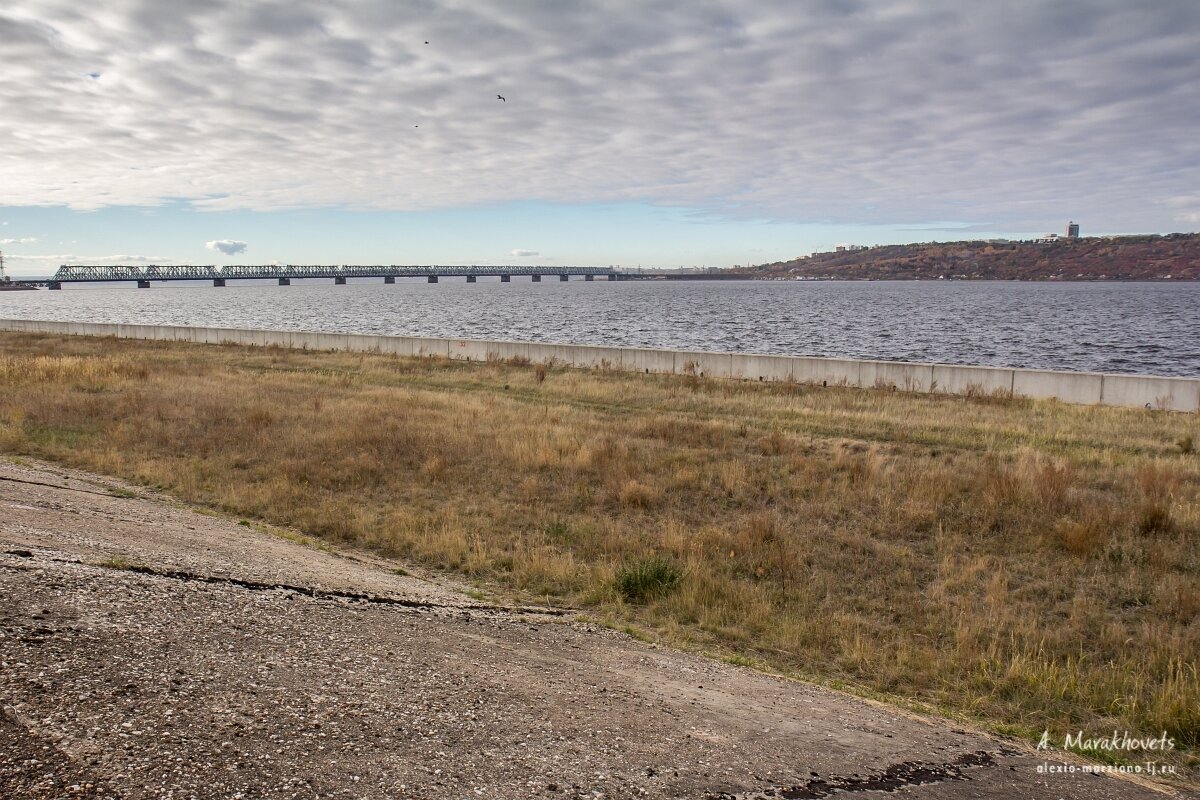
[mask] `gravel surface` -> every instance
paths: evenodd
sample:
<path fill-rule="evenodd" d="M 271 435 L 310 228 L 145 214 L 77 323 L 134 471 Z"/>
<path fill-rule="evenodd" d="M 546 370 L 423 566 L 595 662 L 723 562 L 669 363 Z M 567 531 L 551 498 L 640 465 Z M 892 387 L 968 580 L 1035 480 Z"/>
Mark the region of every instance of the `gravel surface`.
<path fill-rule="evenodd" d="M 1125 780 L 1082 774 L 1039 774 L 1042 758 L 1024 746 L 813 686 L 637 642 L 554 609 L 507 607 L 473 601 L 451 579 L 396 575 L 396 564 L 363 555 L 327 552 L 192 509 L 108 479 L 41 464 L 0 464 L 0 798 L 48 797 L 297 798 L 474 798 L 575 797 L 803 798 L 888 793 L 931 798 L 1161 798 L 1159 790 Z"/>

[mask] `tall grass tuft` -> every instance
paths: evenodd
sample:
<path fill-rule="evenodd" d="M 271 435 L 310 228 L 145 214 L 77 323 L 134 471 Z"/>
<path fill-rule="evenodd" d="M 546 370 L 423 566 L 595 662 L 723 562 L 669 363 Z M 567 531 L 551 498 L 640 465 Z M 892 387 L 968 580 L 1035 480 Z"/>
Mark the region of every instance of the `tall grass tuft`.
<path fill-rule="evenodd" d="M 616 571 L 614 581 L 615 588 L 626 601 L 640 603 L 666 595 L 677 587 L 682 577 L 680 569 L 672 561 L 659 555 L 636 559 L 621 565 Z"/>

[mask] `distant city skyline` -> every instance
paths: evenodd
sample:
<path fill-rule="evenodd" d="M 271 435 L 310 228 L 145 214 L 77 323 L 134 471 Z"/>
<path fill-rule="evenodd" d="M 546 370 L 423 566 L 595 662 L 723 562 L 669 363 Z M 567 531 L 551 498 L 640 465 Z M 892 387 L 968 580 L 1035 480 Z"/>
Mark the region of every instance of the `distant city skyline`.
<path fill-rule="evenodd" d="M 0 245 L 10 275 L 48 275 L 62 263 L 246 263 L 553 264 L 667 267 L 766 263 L 848 245 L 1038 237 L 1080 222 L 1083 236 L 1188 231 L 1200 229 L 1200 114 L 1192 88 L 1200 83 L 1200 7 L 1193 3 L 1058 2 L 984 5 L 876 0 L 848 4 L 623 2 L 519 5 L 433 0 L 417 11 L 386 2 L 203 3 L 183 7 L 116 0 L 94 13 L 50 0 L 13 0 L 0 11 L 0 141 Z"/>

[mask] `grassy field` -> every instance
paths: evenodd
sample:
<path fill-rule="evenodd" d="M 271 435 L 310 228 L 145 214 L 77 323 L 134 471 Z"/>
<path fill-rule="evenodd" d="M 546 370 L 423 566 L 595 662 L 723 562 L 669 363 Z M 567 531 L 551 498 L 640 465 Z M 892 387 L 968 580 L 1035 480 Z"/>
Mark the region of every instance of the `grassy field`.
<path fill-rule="evenodd" d="M 44 458 L 165 488 L 181 499 L 469 576 L 486 586 L 546 602 L 575 605 L 610 623 L 768 668 L 915 700 L 1028 735 L 1121 730 L 1174 737 L 1179 764 L 1195 766 L 1200 734 L 1200 459 L 1197 415 L 982 398 L 923 397 L 884 392 L 374 356 L 0 333 L 0 452 Z"/>

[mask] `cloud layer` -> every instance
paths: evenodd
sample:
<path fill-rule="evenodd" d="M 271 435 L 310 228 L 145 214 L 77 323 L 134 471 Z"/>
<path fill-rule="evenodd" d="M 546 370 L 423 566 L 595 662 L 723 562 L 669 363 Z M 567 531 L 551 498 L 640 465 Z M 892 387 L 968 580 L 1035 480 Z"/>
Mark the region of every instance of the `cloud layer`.
<path fill-rule="evenodd" d="M 126 254 L 104 255 L 80 255 L 68 253 L 66 254 L 27 255 L 6 255 L 4 259 L 19 262 L 23 262 L 39 267 L 44 271 L 51 267 L 55 267 L 65 264 L 82 264 L 86 265 L 107 264 L 131 264 L 135 263 L 158 264 L 170 264 L 173 260 L 165 257 Z"/>
<path fill-rule="evenodd" d="M 1094 229 L 1162 229 L 1200 219 L 1200 107 L 1200 3 L 1165 0 L 1144 8 L 1121 0 L 964 4 L 956 0 L 693 2 L 478 3 L 473 0 L 426 0 L 401 6 L 389 0 L 295 0 L 278 3 L 205 0 L 184 5 L 125 0 L 84 7 L 67 0 L 9 0 L 0 12 L 6 76 L 0 84 L 0 205 L 152 205 L 182 198 L 206 209 L 327 207 L 421 209 L 528 199 L 578 203 L 632 201 L 679 205 L 718 215 L 813 221 L 888 223 L 946 221 L 1037 227 L 1075 217 Z"/>
<path fill-rule="evenodd" d="M 237 255 L 246 251 L 247 247 L 247 243 L 242 241 L 230 240 L 214 240 L 206 242 L 205 246 L 207 250 L 219 252 L 227 256 Z"/>

